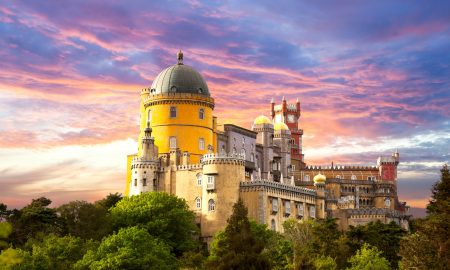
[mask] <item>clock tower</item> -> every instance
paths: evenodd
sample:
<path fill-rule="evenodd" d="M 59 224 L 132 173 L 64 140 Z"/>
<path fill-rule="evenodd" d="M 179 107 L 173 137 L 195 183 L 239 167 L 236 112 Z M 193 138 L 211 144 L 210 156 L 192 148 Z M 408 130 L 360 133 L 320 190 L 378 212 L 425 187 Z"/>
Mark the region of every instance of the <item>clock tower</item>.
<path fill-rule="evenodd" d="M 302 140 L 303 130 L 299 128 L 299 119 L 301 114 L 301 110 L 300 103 L 298 99 L 295 104 L 287 103 L 287 102 L 284 96 L 281 104 L 277 105 L 276 106 L 272 98 L 271 105 L 271 111 L 272 121 L 275 123 L 281 122 L 286 124 L 290 128 L 292 142 L 291 143 L 291 158 L 294 171 L 295 170 L 299 170 L 305 166 L 304 160 L 304 156 L 302 153 Z"/>

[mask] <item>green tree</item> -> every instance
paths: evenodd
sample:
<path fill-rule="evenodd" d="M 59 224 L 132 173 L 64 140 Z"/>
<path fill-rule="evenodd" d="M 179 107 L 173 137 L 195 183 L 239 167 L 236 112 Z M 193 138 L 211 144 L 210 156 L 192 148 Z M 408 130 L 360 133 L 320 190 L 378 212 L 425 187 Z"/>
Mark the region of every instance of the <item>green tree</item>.
<path fill-rule="evenodd" d="M 68 234 L 86 239 L 90 239 L 101 240 L 103 237 L 112 232 L 110 217 L 108 212 L 108 208 L 103 207 L 102 205 L 89 203 L 85 201 L 72 201 L 57 208 L 57 212 L 63 225 L 63 230 L 64 234 Z"/>
<path fill-rule="evenodd" d="M 48 207 L 51 203 L 50 199 L 43 197 L 37 199 L 33 199 L 31 203 L 20 210 L 12 211 L 12 214 L 8 217 L 8 221 L 12 223 L 14 229 L 10 237 L 10 238 L 14 246 L 21 246 L 26 243 L 27 240 L 33 238 L 39 233 L 49 234 L 54 233 L 59 234 L 61 231 L 61 223 L 54 209 Z"/>
<path fill-rule="evenodd" d="M 0 222 L 0 269 L 4 269 L 7 270 L 11 269 L 14 265 L 21 263 L 22 259 L 16 249 L 10 248 L 5 248 L 9 245 L 8 244 L 5 240 L 1 240 L 1 239 L 5 239 L 10 235 L 12 231 L 12 227 L 10 223 L 4 222 Z"/>
<path fill-rule="evenodd" d="M 0 203 L 0 222 L 6 220 L 9 215 L 10 215 L 11 211 L 10 212 L 7 208 L 7 205 L 3 203 Z"/>
<path fill-rule="evenodd" d="M 314 230 L 314 226 L 316 226 L 316 222 L 313 220 L 306 220 L 300 223 L 295 219 L 292 218 L 287 220 L 283 223 L 284 231 L 287 238 L 292 242 L 293 248 L 293 265 L 294 269 L 308 269 L 313 268 L 313 262 L 315 258 L 316 254 L 313 247 L 313 243 L 315 240 Z"/>
<path fill-rule="evenodd" d="M 400 264 L 402 269 L 414 268 L 421 269 L 450 269 L 450 206 L 450 174 L 448 165 L 444 165 L 441 170 L 441 179 L 432 187 L 432 197 L 427 207 L 428 216 L 424 219 L 416 220 L 414 224 L 415 233 L 404 238 L 401 243 L 401 247 L 399 253 L 402 258 Z"/>
<path fill-rule="evenodd" d="M 250 222 L 247 216 L 248 211 L 240 198 L 237 203 L 234 204 L 232 214 L 227 221 L 227 226 L 224 232 L 217 235 L 217 244 L 214 244 L 214 248 L 211 250 L 212 254 L 207 264 L 207 269 L 270 269 L 270 262 L 268 258 L 262 254 L 264 247 L 264 242 L 257 238 L 252 232 Z"/>
<path fill-rule="evenodd" d="M 372 247 L 368 244 L 363 244 L 360 250 L 358 250 L 356 254 L 349 259 L 349 263 L 352 265 L 346 270 L 390 270 L 389 262 L 381 255 L 381 251 L 379 251 L 376 247 Z"/>
<path fill-rule="evenodd" d="M 321 255 L 323 256 L 317 257 L 314 261 L 314 266 L 316 270 L 335 270 L 337 267 L 337 265 L 335 261 L 332 257 Z"/>
<path fill-rule="evenodd" d="M 384 224 L 379 221 L 371 222 L 363 226 L 351 227 L 347 234 L 347 235 L 351 241 L 354 250 L 360 248 L 362 243 L 367 243 L 383 251 L 383 256 L 389 261 L 392 266 L 396 268 L 400 259 L 398 255 L 400 247 L 400 242 L 402 237 L 406 235 L 406 231 L 404 230 L 394 222 L 388 224 Z"/>
<path fill-rule="evenodd" d="M 23 260 L 20 264 L 16 265 L 12 269 L 16 270 L 37 269 L 71 269 L 76 262 L 81 259 L 88 249 L 97 245 L 91 241 L 85 242 L 82 238 L 71 236 L 65 236 L 61 237 L 51 234 L 49 235 L 45 235 L 40 239 L 30 239 L 23 249 L 18 250 Z"/>
<path fill-rule="evenodd" d="M 428 212 L 426 228 L 432 239 L 434 239 L 438 244 L 438 260 L 447 262 L 446 267 L 450 267 L 450 173 L 448 165 L 446 163 L 441 170 L 441 180 L 434 184 L 432 191 L 432 198 L 427 207 L 427 212 Z"/>
<path fill-rule="evenodd" d="M 189 208 L 185 200 L 163 192 L 149 192 L 136 196 L 128 197 L 124 198 L 119 202 L 111 210 L 112 217 L 115 228 L 129 227 L 139 225 L 146 229 L 153 236 L 159 238 L 172 247 L 174 252 L 177 256 L 181 256 L 183 252 L 194 250 L 197 244 L 192 237 L 199 231 L 195 223 L 195 214 Z"/>
<path fill-rule="evenodd" d="M 121 228 L 118 233 L 104 238 L 98 248 L 87 252 L 81 260 L 75 265 L 75 269 L 107 270 L 132 269 L 151 269 L 166 270 L 177 269 L 179 266 L 177 259 L 170 253 L 171 247 L 162 241 L 150 235 L 146 229 L 137 227 Z"/>
<path fill-rule="evenodd" d="M 121 193 L 117 193 L 117 192 L 113 194 L 113 193 L 108 194 L 106 197 L 100 200 L 95 202 L 95 204 L 100 206 L 108 210 L 116 205 L 123 197 Z"/>

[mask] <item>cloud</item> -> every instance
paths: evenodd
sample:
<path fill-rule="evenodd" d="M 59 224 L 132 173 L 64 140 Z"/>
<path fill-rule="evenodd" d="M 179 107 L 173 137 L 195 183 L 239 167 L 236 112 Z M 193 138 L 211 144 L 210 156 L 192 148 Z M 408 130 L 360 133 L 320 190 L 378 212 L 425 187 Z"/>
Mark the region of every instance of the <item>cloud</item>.
<path fill-rule="evenodd" d="M 174 6 L 161 1 L 106 2 L 102 3 L 73 1 L 21 2 L 6 2 L 0 9 L 0 94 L 0 151 L 23 151 L 24 156 L 34 156 L 33 152 L 67 147 L 107 145 L 137 137 L 139 113 L 139 89 L 147 87 L 162 69 L 176 62 L 175 55 L 180 48 L 185 52 L 185 63 L 200 71 L 206 79 L 216 103 L 215 112 L 221 122 L 231 122 L 249 128 L 257 115 L 269 113 L 269 102 L 272 97 L 279 103 L 283 95 L 291 102 L 300 97 L 303 111 L 300 126 L 305 134 L 303 144 L 307 162 L 374 162 L 377 155 L 399 148 L 403 159 L 401 174 L 413 171 L 424 177 L 439 166 L 428 167 L 422 164 L 440 164 L 449 160 L 448 149 L 450 88 L 450 21 L 447 1 L 437 1 L 432 4 L 414 0 L 407 4 L 382 1 L 344 5 L 336 3 L 259 1 L 257 5 L 240 1 L 214 2 L 180 1 Z M 54 161 L 29 160 L 37 169 L 58 166 Z M 416 193 L 411 199 L 423 200 L 423 196 Z M 97 179 L 91 168 L 84 168 Z M 17 177 L 27 177 L 16 172 Z"/>

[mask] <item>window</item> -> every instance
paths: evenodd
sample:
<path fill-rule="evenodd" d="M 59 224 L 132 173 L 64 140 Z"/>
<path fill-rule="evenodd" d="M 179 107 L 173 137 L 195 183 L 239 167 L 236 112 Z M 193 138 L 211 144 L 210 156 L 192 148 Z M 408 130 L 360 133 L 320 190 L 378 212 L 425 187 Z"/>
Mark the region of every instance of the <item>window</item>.
<path fill-rule="evenodd" d="M 197 209 L 201 209 L 201 200 L 198 196 L 195 200 L 195 208 Z"/>
<path fill-rule="evenodd" d="M 250 160 L 250 161 L 254 162 L 254 153 L 251 153 Z"/>
<path fill-rule="evenodd" d="M 337 175 L 336 178 L 337 179 L 342 179 L 341 175 Z"/>
<path fill-rule="evenodd" d="M 200 186 L 202 185 L 202 174 L 200 173 L 199 172 L 196 176 L 197 181 L 197 185 Z"/>
<path fill-rule="evenodd" d="M 351 178 L 351 180 L 357 180 L 357 179 L 356 175 L 352 175 Z"/>
<path fill-rule="evenodd" d="M 303 179 L 305 181 L 310 181 L 310 176 L 309 175 L 305 175 Z"/>
<path fill-rule="evenodd" d="M 169 147 L 172 148 L 176 148 L 177 146 L 177 141 L 175 136 L 171 136 L 169 139 Z"/>
<path fill-rule="evenodd" d="M 278 200 L 277 198 L 273 198 L 272 201 L 272 212 L 274 213 L 278 212 Z"/>
<path fill-rule="evenodd" d="M 153 179 L 153 189 L 155 192 L 158 188 L 158 184 L 157 179 Z"/>
<path fill-rule="evenodd" d="M 150 123 L 151 121 L 152 113 L 150 109 L 148 112 L 147 122 Z"/>
<path fill-rule="evenodd" d="M 204 150 L 205 148 L 205 140 L 203 138 L 199 138 L 199 150 Z"/>
<path fill-rule="evenodd" d="M 303 204 L 299 203 L 297 205 L 297 216 L 300 217 L 304 216 L 304 209 Z"/>
<path fill-rule="evenodd" d="M 291 165 L 292 171 L 295 171 L 295 165 Z"/>
<path fill-rule="evenodd" d="M 310 209 L 310 216 L 311 218 L 315 218 L 316 216 L 316 211 L 315 206 L 311 205 L 309 211 Z"/>
<path fill-rule="evenodd" d="M 145 178 L 143 178 L 143 186 L 147 186 L 147 179 Z"/>
<path fill-rule="evenodd" d="M 368 175 L 367 180 L 371 181 L 375 181 L 376 179 L 376 177 L 374 176 L 369 176 Z"/>
<path fill-rule="evenodd" d="M 137 179 L 134 179 L 134 186 L 137 186 Z"/>
<path fill-rule="evenodd" d="M 177 111 L 175 106 L 171 106 L 170 109 L 170 118 L 176 118 L 177 116 Z"/>
<path fill-rule="evenodd" d="M 246 152 L 244 148 L 242 148 L 241 151 L 241 156 L 244 158 L 242 159 L 246 159 Z"/>
<path fill-rule="evenodd" d="M 285 211 L 284 210 L 286 216 L 290 215 L 291 211 L 291 206 L 289 201 L 285 201 L 284 203 Z"/>
<path fill-rule="evenodd" d="M 215 188 L 215 181 L 214 176 L 210 175 L 208 175 L 207 178 L 207 190 L 214 190 Z"/>
<path fill-rule="evenodd" d="M 199 119 L 204 119 L 204 109 L 202 108 L 200 109 L 199 110 Z"/>
<path fill-rule="evenodd" d="M 276 229 L 276 223 L 274 219 L 272 219 L 271 222 L 271 228 L 274 232 Z"/>
<path fill-rule="evenodd" d="M 215 209 L 215 203 L 213 199 L 210 199 L 208 202 L 208 211 L 214 211 Z"/>

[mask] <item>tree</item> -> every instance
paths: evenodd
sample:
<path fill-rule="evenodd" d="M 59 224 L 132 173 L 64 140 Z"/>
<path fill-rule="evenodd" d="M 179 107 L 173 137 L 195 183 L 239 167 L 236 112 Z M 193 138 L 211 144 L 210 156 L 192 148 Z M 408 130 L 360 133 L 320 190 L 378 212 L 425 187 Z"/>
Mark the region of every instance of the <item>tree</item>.
<path fill-rule="evenodd" d="M 432 198 L 427 207 L 428 216 L 427 217 L 427 224 L 428 233 L 430 233 L 431 238 L 437 241 L 439 247 L 438 252 L 438 260 L 447 262 L 446 266 L 450 268 L 450 173 L 447 163 L 441 168 L 441 180 L 434 184 L 432 191 Z"/>
<path fill-rule="evenodd" d="M 123 198 L 122 194 L 116 192 L 116 193 L 113 194 L 113 193 L 108 194 L 106 197 L 100 200 L 94 203 L 108 210 L 113 207 Z"/>
<path fill-rule="evenodd" d="M 104 238 L 98 248 L 87 252 L 81 260 L 75 265 L 75 269 L 107 270 L 132 269 L 148 269 L 169 270 L 178 268 L 178 260 L 170 253 L 171 247 L 162 241 L 154 237 L 148 233 L 147 229 L 135 226 L 120 229 L 118 233 L 109 236 Z"/>
<path fill-rule="evenodd" d="M 15 265 L 20 263 L 22 260 L 18 253 L 16 249 L 10 248 L 5 248 L 8 247 L 8 243 L 4 240 L 0 240 L 0 269 L 4 269 L 8 270 Z M 6 222 L 0 222 L 0 239 L 6 239 L 12 231 L 12 225 Z"/>
<path fill-rule="evenodd" d="M 337 267 L 337 265 L 335 261 L 332 257 L 321 255 L 323 256 L 317 257 L 314 261 L 314 266 L 316 270 L 335 270 Z"/>
<path fill-rule="evenodd" d="M 450 174 L 448 165 L 444 165 L 441 170 L 441 179 L 433 185 L 432 192 L 432 197 L 427 207 L 428 216 L 424 219 L 416 220 L 414 227 L 416 232 L 404 238 L 401 243 L 400 254 L 402 258 L 399 265 L 404 269 L 415 267 L 419 269 L 450 269 L 450 190 Z"/>
<path fill-rule="evenodd" d="M 11 214 L 8 218 L 8 221 L 12 223 L 14 229 L 10 237 L 10 238 L 14 246 L 21 246 L 29 239 L 35 237 L 37 233 L 41 233 L 48 234 L 53 233 L 57 234 L 61 233 L 61 223 L 54 209 L 48 207 L 51 203 L 50 199 L 43 197 L 37 199 L 33 199 L 31 203 L 20 210 L 13 210 Z"/>
<path fill-rule="evenodd" d="M 3 203 L 0 203 L 0 222 L 6 220 L 7 217 L 9 216 L 10 212 L 11 211 L 7 210 L 7 205 Z"/>
<path fill-rule="evenodd" d="M 217 235 L 217 244 L 214 244 L 214 249 L 211 250 L 212 255 L 207 264 L 207 269 L 270 269 L 270 263 L 267 257 L 261 254 L 264 248 L 264 243 L 253 234 L 250 223 L 247 216 L 248 211 L 240 198 L 233 206 L 233 212 L 227 221 L 227 225 L 224 232 Z"/>
<path fill-rule="evenodd" d="M 312 243 L 314 242 L 315 238 L 314 231 L 314 227 L 316 224 L 314 220 L 306 220 L 301 223 L 292 218 L 287 220 L 283 223 L 284 231 L 287 238 L 292 242 L 293 248 L 293 263 L 294 269 L 308 269 L 313 267 L 313 262 L 315 254 Z"/>
<path fill-rule="evenodd" d="M 390 270 L 389 263 L 382 255 L 380 251 L 375 247 L 373 247 L 368 244 L 363 244 L 360 250 L 358 250 L 356 254 L 349 259 L 349 262 L 352 266 L 346 269 L 348 270 Z"/>
<path fill-rule="evenodd" d="M 195 214 L 189 208 L 185 200 L 163 192 L 150 192 L 135 196 L 124 198 L 111 209 L 112 220 L 115 228 L 121 228 L 139 225 L 147 230 L 153 236 L 159 238 L 172 247 L 174 252 L 177 256 L 181 256 L 183 252 L 193 250 L 197 245 L 192 237 L 199 231 L 195 223 Z"/>
<path fill-rule="evenodd" d="M 400 259 L 398 255 L 400 247 L 400 242 L 402 238 L 407 232 L 404 230 L 394 222 L 388 224 L 384 224 L 379 221 L 371 222 L 363 226 L 351 227 L 347 234 L 351 242 L 352 246 L 354 250 L 360 248 L 362 243 L 367 243 L 383 251 L 383 255 L 390 263 L 394 268 L 396 268 Z"/>
<path fill-rule="evenodd" d="M 88 249 L 97 245 L 91 241 L 85 242 L 82 238 L 71 236 L 65 236 L 61 237 L 51 234 L 42 237 L 42 239 L 30 239 L 25 246 L 24 249 L 19 249 L 18 251 L 23 260 L 21 263 L 13 267 L 14 270 L 37 269 L 71 269 L 76 262 L 81 259 Z"/>
<path fill-rule="evenodd" d="M 63 230 L 64 234 L 68 234 L 86 239 L 100 240 L 112 231 L 110 217 L 108 211 L 108 209 L 99 204 L 94 204 L 83 201 L 72 201 L 57 208 L 57 212 L 63 225 Z"/>

